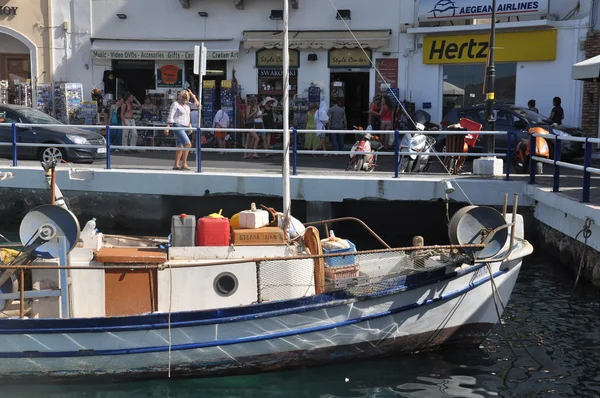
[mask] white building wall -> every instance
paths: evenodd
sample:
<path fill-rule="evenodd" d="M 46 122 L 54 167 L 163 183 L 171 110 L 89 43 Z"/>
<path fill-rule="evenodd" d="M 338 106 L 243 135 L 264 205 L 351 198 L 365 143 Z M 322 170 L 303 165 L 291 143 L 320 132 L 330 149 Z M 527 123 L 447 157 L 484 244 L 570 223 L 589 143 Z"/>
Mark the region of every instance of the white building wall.
<path fill-rule="evenodd" d="M 517 64 L 516 96 L 515 101 L 517 105 L 527 106 L 527 102 L 531 99 L 535 99 L 538 108 L 541 114 L 549 116 L 553 107 L 552 102 L 553 97 L 557 96 L 561 97 L 565 115 L 564 124 L 578 127 L 581 123 L 582 95 L 583 82 L 571 80 L 571 73 L 572 65 L 584 58 L 584 52 L 580 50 L 579 41 L 585 39 L 586 29 L 569 26 L 558 27 L 557 34 L 557 47 L 556 60 L 549 62 L 521 62 Z"/>

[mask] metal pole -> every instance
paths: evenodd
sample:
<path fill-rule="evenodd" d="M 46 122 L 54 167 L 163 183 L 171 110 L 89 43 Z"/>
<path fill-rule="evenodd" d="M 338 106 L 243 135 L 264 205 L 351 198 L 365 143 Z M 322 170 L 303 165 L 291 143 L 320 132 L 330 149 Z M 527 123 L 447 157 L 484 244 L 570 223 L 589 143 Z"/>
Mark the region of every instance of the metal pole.
<path fill-rule="evenodd" d="M 508 131 L 510 132 L 507 132 L 507 144 L 506 165 L 506 175 L 505 180 L 508 181 L 510 180 L 510 176 L 511 158 L 511 154 L 512 144 L 511 140 L 512 132 Z"/>
<path fill-rule="evenodd" d="M 589 140 L 587 136 L 585 144 L 584 163 L 583 186 L 582 203 L 589 203 L 590 201 L 591 175 L 591 174 L 587 169 L 592 166 L 592 144 Z"/>
<path fill-rule="evenodd" d="M 197 173 L 201 173 L 201 129 L 199 126 L 196 130 L 196 146 L 197 162 L 196 160 L 197 166 Z"/>
<path fill-rule="evenodd" d="M 289 20 L 289 4 L 288 0 L 283 0 L 283 11 L 283 151 L 284 149 L 282 171 L 283 185 L 283 197 L 284 231 L 287 235 L 291 214 L 290 181 L 290 165 L 289 159 L 290 145 L 289 122 L 289 28 L 288 24 Z"/>
<path fill-rule="evenodd" d="M 553 179 L 553 192 L 559 192 L 560 188 L 560 166 L 557 165 L 557 162 L 561 160 L 561 141 L 559 136 L 556 136 L 554 150 L 554 156 Z"/>
<path fill-rule="evenodd" d="M 394 145 L 394 178 L 398 178 L 399 174 L 399 158 L 400 142 L 400 138 L 399 131 L 397 128 L 394 132 L 394 138 L 395 136 Z M 384 139 L 388 139 L 386 135 L 383 135 Z"/>
<path fill-rule="evenodd" d="M 12 122 L 12 149 L 13 167 L 17 167 L 18 164 L 17 159 L 17 131 L 16 124 Z"/>
<path fill-rule="evenodd" d="M 487 131 L 495 131 L 495 118 L 494 114 L 495 94 L 495 74 L 494 52 L 495 40 L 496 18 L 496 0 L 492 0 L 492 7 L 491 28 L 489 42 L 488 63 L 486 73 L 486 111 Z M 483 144 L 484 152 L 489 153 L 495 153 L 495 135 L 483 135 Z"/>
<path fill-rule="evenodd" d="M 298 134 L 297 130 L 294 126 L 292 130 L 293 138 L 293 152 L 292 167 L 292 171 L 293 175 L 297 175 L 297 148 Z"/>
<path fill-rule="evenodd" d="M 111 149 L 110 144 L 111 134 L 111 130 L 109 125 L 107 125 L 106 128 L 106 169 L 110 169 L 111 167 L 110 159 Z"/>

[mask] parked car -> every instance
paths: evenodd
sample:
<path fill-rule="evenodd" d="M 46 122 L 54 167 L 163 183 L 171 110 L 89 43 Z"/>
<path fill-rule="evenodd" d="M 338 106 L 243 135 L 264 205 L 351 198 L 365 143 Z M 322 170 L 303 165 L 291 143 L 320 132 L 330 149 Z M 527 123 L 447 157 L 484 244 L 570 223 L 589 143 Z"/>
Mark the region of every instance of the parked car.
<path fill-rule="evenodd" d="M 571 136 L 580 137 L 584 135 L 581 129 L 564 125 L 552 126 L 552 122 L 547 117 L 531 111 L 524 107 L 512 105 L 498 104 L 494 107 L 496 114 L 496 131 L 509 131 L 515 134 L 511 138 L 511 145 L 514 152 L 518 141 L 529 137 L 527 132 L 530 127 L 541 127 L 558 136 L 567 137 Z M 453 109 L 447 114 L 442 122 L 443 128 L 456 123 L 462 118 L 470 119 L 485 126 L 485 105 L 466 108 Z M 578 142 L 562 142 L 561 147 L 561 159 L 567 160 L 583 156 L 583 144 Z M 495 148 L 497 153 L 506 153 L 507 147 L 507 135 L 495 135 Z M 441 135 L 436 144 L 436 151 L 441 152 L 445 146 L 445 136 Z M 475 147 L 475 151 L 483 151 L 481 135 Z M 554 142 L 549 140 L 551 159 L 554 154 Z"/>
<path fill-rule="evenodd" d="M 93 160 L 106 159 L 106 141 L 101 135 L 84 129 L 73 127 L 17 127 L 17 139 L 19 143 L 77 144 L 83 146 L 79 148 L 49 147 L 18 147 L 18 159 L 35 159 L 47 161 L 52 158 L 60 158 L 70 162 L 87 163 L 93 163 Z M 22 123 L 44 125 L 61 125 L 61 122 L 38 110 L 23 106 L 11 105 L 0 105 L 0 123 Z M 8 126 L 0 126 L 0 143 L 12 143 L 12 128 Z M 7 157 L 12 158 L 12 147 L 1 145 L 0 150 L 0 157 Z"/>

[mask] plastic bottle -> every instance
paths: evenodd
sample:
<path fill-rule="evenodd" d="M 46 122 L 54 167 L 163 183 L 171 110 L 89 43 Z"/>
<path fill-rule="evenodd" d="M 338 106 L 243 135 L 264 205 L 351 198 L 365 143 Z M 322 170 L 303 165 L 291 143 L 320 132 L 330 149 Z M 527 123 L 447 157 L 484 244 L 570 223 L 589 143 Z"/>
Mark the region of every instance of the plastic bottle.
<path fill-rule="evenodd" d="M 83 234 L 87 234 L 92 235 L 95 233 L 96 227 L 96 218 L 93 218 L 87 222 L 81 232 Z"/>

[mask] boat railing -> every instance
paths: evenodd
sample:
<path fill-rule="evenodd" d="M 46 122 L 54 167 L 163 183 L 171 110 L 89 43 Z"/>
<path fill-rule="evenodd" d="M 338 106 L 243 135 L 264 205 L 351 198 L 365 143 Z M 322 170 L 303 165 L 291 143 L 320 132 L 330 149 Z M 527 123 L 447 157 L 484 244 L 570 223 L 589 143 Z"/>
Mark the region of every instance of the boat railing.
<path fill-rule="evenodd" d="M 88 149 L 93 148 L 106 154 L 105 163 L 105 169 L 110 170 L 112 152 L 116 150 L 121 151 L 159 152 L 186 151 L 197 154 L 196 172 L 202 173 L 202 153 L 248 153 L 249 149 L 239 148 L 212 148 L 204 146 L 200 137 L 207 134 L 214 135 L 215 131 L 234 134 L 244 134 L 257 130 L 244 128 L 218 128 L 200 127 L 196 128 L 174 127 L 168 127 L 169 131 L 176 130 L 193 131 L 196 137 L 194 146 L 189 148 L 158 146 L 135 146 L 113 145 L 111 139 L 116 131 L 126 131 L 130 130 L 145 131 L 150 131 L 156 139 L 166 127 L 140 126 L 82 125 L 11 123 L 0 123 L 0 128 L 7 127 L 11 129 L 12 135 L 11 142 L 0 142 L 0 147 L 11 147 L 12 167 L 18 167 L 19 148 L 71 148 Z M 394 160 L 394 178 L 400 178 L 399 161 L 400 155 L 422 155 L 422 152 L 400 152 L 400 146 L 401 138 L 407 134 L 422 134 L 424 131 L 392 130 L 378 131 L 358 130 L 307 130 L 292 128 L 290 146 L 291 170 L 293 175 L 298 175 L 298 155 L 359 155 L 373 154 L 384 157 L 392 156 Z M 301 135 L 317 133 L 352 135 L 369 132 L 375 135 L 387 137 L 393 134 L 394 138 L 393 151 L 366 152 L 362 151 L 304 150 L 298 148 Z M 86 144 L 65 144 L 33 142 L 24 142 L 20 135 L 20 131 L 35 128 L 70 129 L 75 128 L 99 132 L 104 135 L 105 141 L 104 145 Z M 517 142 L 514 132 L 496 131 L 480 131 L 479 136 L 489 135 L 506 136 L 507 140 L 506 154 L 496 153 L 470 152 L 464 153 L 435 152 L 432 156 L 445 157 L 465 157 L 506 156 L 505 180 L 510 180 L 510 160 Z M 440 136 L 465 135 L 465 131 L 459 131 L 439 130 L 441 131 L 425 131 L 427 135 L 435 137 Z M 252 153 L 271 155 L 284 153 L 283 149 L 251 149 Z M 283 130 L 279 129 L 262 129 L 259 131 L 269 134 L 282 134 Z"/>

